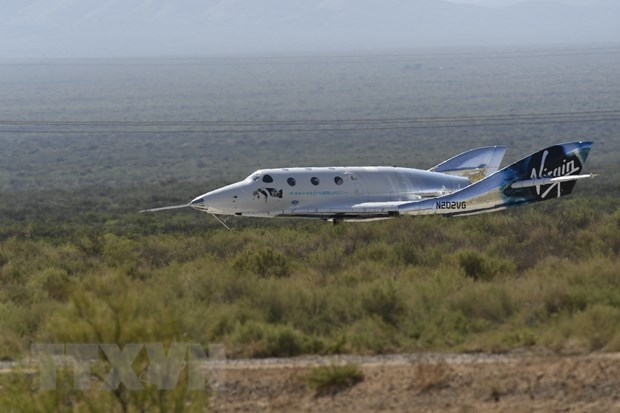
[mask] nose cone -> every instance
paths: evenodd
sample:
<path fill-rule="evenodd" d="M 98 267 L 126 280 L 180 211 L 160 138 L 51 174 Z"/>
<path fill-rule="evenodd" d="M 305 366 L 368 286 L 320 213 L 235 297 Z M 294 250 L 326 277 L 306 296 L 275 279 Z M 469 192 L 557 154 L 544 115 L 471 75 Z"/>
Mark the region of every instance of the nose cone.
<path fill-rule="evenodd" d="M 190 202 L 190 206 L 194 209 L 213 214 L 213 213 L 218 214 L 222 213 L 221 209 L 217 207 L 218 202 L 217 201 L 216 196 L 214 196 L 212 192 L 205 194 L 195 198 L 195 199 Z"/>
<path fill-rule="evenodd" d="M 203 196 L 199 196 L 190 202 L 190 206 L 193 208 L 198 209 L 206 209 L 206 205 L 204 201 L 204 197 Z"/>
<path fill-rule="evenodd" d="M 190 206 L 195 209 L 210 213 L 219 214 L 234 214 L 236 211 L 236 202 L 239 196 L 243 191 L 239 183 L 233 184 L 217 189 L 197 197 L 190 202 Z"/>

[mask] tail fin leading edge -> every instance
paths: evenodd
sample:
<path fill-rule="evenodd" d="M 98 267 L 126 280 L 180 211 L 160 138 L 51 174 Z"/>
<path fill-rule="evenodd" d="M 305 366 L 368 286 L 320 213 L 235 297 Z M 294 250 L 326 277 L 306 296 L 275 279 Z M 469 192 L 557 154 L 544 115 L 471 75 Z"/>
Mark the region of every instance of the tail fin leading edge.
<path fill-rule="evenodd" d="M 417 215 L 433 214 L 452 215 L 467 215 L 488 212 L 555 198 L 571 194 L 577 180 L 591 177 L 594 175 L 582 173 L 593 142 L 572 142 L 549 147 L 533 154 L 457 192 L 428 200 L 416 201 L 399 205 L 400 214 Z"/>

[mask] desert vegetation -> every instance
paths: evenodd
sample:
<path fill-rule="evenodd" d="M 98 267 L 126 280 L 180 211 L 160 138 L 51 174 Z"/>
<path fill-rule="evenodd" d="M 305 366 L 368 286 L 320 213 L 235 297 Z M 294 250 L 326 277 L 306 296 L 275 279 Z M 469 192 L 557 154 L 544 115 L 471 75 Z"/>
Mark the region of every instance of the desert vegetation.
<path fill-rule="evenodd" d="M 520 346 L 542 345 L 561 351 L 619 350 L 619 323 L 618 254 L 620 247 L 620 214 L 576 198 L 506 213 L 458 219 L 429 217 L 333 227 L 315 222 L 293 221 L 287 225 L 265 226 L 260 222 L 229 232 L 222 228 L 195 235 L 164 234 L 137 236 L 93 233 L 62 242 L 12 237 L 1 241 L 2 310 L 0 351 L 3 358 L 15 358 L 27 351 L 30 342 L 170 342 L 183 340 L 226 343 L 230 357 L 271 357 L 307 354 L 412 352 L 425 350 L 460 351 L 501 351 Z"/>

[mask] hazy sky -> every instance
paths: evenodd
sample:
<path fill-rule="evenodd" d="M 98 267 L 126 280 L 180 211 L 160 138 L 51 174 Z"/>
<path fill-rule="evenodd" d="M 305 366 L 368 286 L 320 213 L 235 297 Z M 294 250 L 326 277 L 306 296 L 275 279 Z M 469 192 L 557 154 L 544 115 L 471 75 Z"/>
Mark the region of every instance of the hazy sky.
<path fill-rule="evenodd" d="M 254 53 L 314 52 L 356 50 L 407 49 L 423 47 L 620 43 L 620 0 L 530 0 L 524 3 L 517 0 L 217 0 L 0 0 L 0 57 L 79 57 L 174 56 Z"/>
<path fill-rule="evenodd" d="M 492 7 L 499 7 L 517 4 L 517 3 L 534 2 L 544 2 L 549 0 L 447 0 L 454 3 L 468 4 Z M 606 5 L 612 5 L 619 0 L 553 0 L 558 3 L 562 3 L 574 5 Z"/>
<path fill-rule="evenodd" d="M 447 0 L 454 3 L 459 3 L 479 5 L 488 6 L 501 6 L 513 4 L 525 1 L 526 0 Z M 534 1 L 538 0 L 531 0 Z"/>

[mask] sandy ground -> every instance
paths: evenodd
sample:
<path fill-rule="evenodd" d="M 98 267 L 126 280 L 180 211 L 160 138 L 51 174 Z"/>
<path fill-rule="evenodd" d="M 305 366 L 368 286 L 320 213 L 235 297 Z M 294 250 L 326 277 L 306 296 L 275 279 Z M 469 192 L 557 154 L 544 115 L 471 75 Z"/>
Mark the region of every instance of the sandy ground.
<path fill-rule="evenodd" d="M 286 359 L 242 360 L 215 362 L 208 367 L 216 393 L 211 402 L 211 410 L 217 412 L 249 412 L 262 411 L 285 412 L 379 412 L 383 411 L 414 412 L 620 412 L 620 353 L 598 353 L 586 355 L 560 356 L 541 351 L 529 350 L 500 355 L 478 354 L 421 354 L 378 356 L 311 357 Z M 359 363 L 364 374 L 364 381 L 331 395 L 317 395 L 307 384 L 306 376 L 312 367 L 332 364 Z"/>

